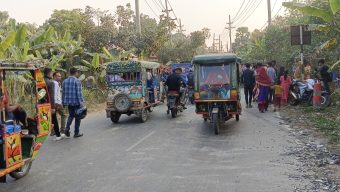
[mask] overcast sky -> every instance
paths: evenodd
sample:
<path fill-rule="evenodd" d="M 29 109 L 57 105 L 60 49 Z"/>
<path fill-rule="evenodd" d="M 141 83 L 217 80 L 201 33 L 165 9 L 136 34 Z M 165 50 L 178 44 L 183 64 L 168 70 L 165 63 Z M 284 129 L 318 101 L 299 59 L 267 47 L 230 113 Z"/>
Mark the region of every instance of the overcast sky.
<path fill-rule="evenodd" d="M 223 45 L 227 39 L 227 34 L 224 29 L 230 13 L 232 20 L 244 1 L 243 7 L 239 13 L 242 13 L 249 1 L 249 10 L 243 12 L 247 14 L 239 14 L 241 16 L 236 22 L 235 20 L 236 27 L 243 26 L 248 26 L 250 30 L 263 27 L 267 20 L 267 0 L 169 0 L 170 3 L 177 17 L 181 19 L 183 25 L 186 33 L 201 29 L 205 27 L 211 29 L 211 34 L 222 35 Z M 113 13 L 116 7 L 116 6 L 131 3 L 133 10 L 135 1 L 133 0 L 0 0 L 1 1 L 6 1 L 6 3 L 2 3 L 0 10 L 9 12 L 10 16 L 20 22 L 26 22 L 35 23 L 39 25 L 48 19 L 54 9 L 67 9 L 80 8 L 84 9 L 86 5 L 104 10 L 108 10 Z M 140 0 L 140 12 L 154 17 L 161 14 L 160 2 L 165 6 L 165 0 Z M 285 9 L 281 7 L 283 1 L 289 1 L 287 0 L 271 0 L 272 15 L 283 14 Z M 148 2 L 152 9 L 150 9 L 146 2 Z M 170 15 L 174 18 L 174 14 Z"/>

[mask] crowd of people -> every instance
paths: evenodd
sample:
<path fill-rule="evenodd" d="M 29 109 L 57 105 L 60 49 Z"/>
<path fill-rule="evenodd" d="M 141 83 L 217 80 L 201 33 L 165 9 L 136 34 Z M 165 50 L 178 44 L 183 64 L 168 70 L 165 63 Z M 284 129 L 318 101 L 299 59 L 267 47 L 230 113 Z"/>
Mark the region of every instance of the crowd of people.
<path fill-rule="evenodd" d="M 246 108 L 252 108 L 252 102 L 256 101 L 258 103 L 258 107 L 259 111 L 263 113 L 268 110 L 268 106 L 273 103 L 274 107 L 274 112 L 282 106 L 280 105 L 286 105 L 288 101 L 289 88 L 293 81 L 293 79 L 298 79 L 304 81 L 311 79 L 317 79 L 321 81 L 325 90 L 330 94 L 329 82 L 332 81 L 330 73 L 328 71 L 329 68 L 326 64 L 324 59 L 320 59 L 318 63 L 320 65 L 314 70 L 313 74 L 311 65 L 307 62 L 302 66 L 302 62 L 298 62 L 297 65 L 293 71 L 294 76 L 291 76 L 288 70 L 283 67 L 278 68 L 276 61 L 272 61 L 265 63 L 256 63 L 252 64 L 248 63 L 242 66 L 241 75 L 244 86 L 244 92 L 246 103 Z"/>

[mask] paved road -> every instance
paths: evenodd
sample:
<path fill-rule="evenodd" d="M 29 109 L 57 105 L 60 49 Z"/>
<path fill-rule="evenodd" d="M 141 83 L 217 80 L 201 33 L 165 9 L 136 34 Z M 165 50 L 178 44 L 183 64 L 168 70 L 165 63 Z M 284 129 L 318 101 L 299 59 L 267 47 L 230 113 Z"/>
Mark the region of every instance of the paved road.
<path fill-rule="evenodd" d="M 97 113 L 90 114 L 82 124 L 84 137 L 76 139 L 68 139 L 56 142 L 50 138 L 43 147 L 28 176 L 18 181 L 11 180 L 6 184 L 0 184 L 0 192 L 41 192 L 45 191 L 82 192 L 107 192 L 204 192 L 233 191 L 245 192 L 266 191 L 270 192 L 293 191 L 295 187 L 304 184 L 291 179 L 291 175 L 299 174 L 296 170 L 298 163 L 291 157 L 283 155 L 288 147 L 292 147 L 292 139 L 289 135 L 286 127 L 280 125 L 281 121 L 276 113 L 259 114 L 255 108 L 245 110 L 240 121 L 230 120 L 223 127 L 220 135 L 216 136 L 209 127 L 209 123 L 203 121 L 199 116 L 195 115 L 193 105 L 174 120 L 165 114 L 164 106 L 160 106 L 152 114 L 149 120 L 141 125 L 136 118 L 124 116 L 119 124 L 112 124 L 110 120 L 105 118 L 104 111 Z"/>

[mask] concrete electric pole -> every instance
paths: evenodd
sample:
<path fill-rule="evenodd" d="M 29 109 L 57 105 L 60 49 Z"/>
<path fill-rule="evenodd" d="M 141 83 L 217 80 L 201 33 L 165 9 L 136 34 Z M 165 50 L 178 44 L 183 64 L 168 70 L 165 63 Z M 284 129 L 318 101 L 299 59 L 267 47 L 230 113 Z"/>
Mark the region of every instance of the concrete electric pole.
<path fill-rule="evenodd" d="M 236 27 L 232 27 L 233 22 L 232 24 L 230 14 L 229 16 L 229 22 L 227 23 L 228 27 L 226 29 L 230 30 L 229 31 L 229 41 L 230 45 L 229 48 L 230 52 L 234 51 L 232 49 L 232 29 Z"/>
<path fill-rule="evenodd" d="M 271 5 L 271 1 L 269 0 L 267 0 L 267 4 L 268 14 L 268 26 L 271 26 L 272 21 L 271 14 L 271 8 L 272 10 Z"/>
<path fill-rule="evenodd" d="M 135 0 L 136 17 L 136 29 L 138 34 L 141 35 L 141 28 L 140 17 L 139 4 L 139 0 Z"/>

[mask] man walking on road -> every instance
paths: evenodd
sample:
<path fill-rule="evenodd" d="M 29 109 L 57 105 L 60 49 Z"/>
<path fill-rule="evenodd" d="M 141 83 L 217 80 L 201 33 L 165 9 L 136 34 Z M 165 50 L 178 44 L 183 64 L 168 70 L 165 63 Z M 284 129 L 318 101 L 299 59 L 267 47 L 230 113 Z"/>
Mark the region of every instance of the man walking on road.
<path fill-rule="evenodd" d="M 244 90 L 245 98 L 247 106 L 245 107 L 250 108 L 252 108 L 251 101 L 252 103 L 253 88 L 254 90 L 255 80 L 255 76 L 254 71 L 250 69 L 250 65 L 248 62 L 246 65 L 246 69 L 243 71 L 242 78 L 244 85 Z"/>
<path fill-rule="evenodd" d="M 62 96 L 61 89 L 62 91 L 61 84 L 61 77 L 62 77 L 60 72 L 56 72 L 52 74 L 54 75 L 53 76 L 55 101 L 55 107 L 56 113 L 60 115 L 61 119 L 60 127 L 60 131 L 62 135 L 65 133 L 66 121 L 67 116 L 66 112 L 66 108 L 62 106 Z"/>
<path fill-rule="evenodd" d="M 51 68 L 45 68 L 44 71 L 44 79 L 47 86 L 50 99 L 51 106 L 52 110 L 52 121 L 54 132 L 56 136 L 55 140 L 58 141 L 62 139 L 62 137 L 59 130 L 59 126 L 56 114 L 55 106 L 56 108 L 55 101 L 55 96 L 54 85 L 55 87 L 52 77 L 52 73 L 53 73 Z"/>
<path fill-rule="evenodd" d="M 65 135 L 70 138 L 70 127 L 73 121 L 73 119 L 75 119 L 75 123 L 74 138 L 81 137 L 84 135 L 80 132 L 80 127 L 81 119 L 79 118 L 75 118 L 76 114 L 76 111 L 82 108 L 84 104 L 84 99 L 83 99 L 81 82 L 77 79 L 78 74 L 78 70 L 76 68 L 72 67 L 70 70 L 70 77 L 64 80 L 62 87 L 62 102 L 64 106 L 68 106 L 69 114 L 65 130 Z"/>

